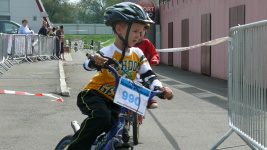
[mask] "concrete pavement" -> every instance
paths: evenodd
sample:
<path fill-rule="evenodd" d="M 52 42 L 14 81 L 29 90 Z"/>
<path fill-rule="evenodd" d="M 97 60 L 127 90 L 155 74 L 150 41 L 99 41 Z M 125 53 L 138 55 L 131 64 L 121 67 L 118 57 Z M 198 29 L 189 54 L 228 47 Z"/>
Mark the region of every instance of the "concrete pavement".
<path fill-rule="evenodd" d="M 185 71 L 164 65 L 160 65 L 153 68 L 165 86 L 169 86 L 175 94 L 174 100 L 170 101 L 157 99 L 159 104 L 159 108 L 154 110 L 148 110 L 146 114 L 144 122 L 141 126 L 140 144 L 134 148 L 138 150 L 207 150 L 228 130 L 227 113 L 227 85 L 225 81 L 204 76 Z M 72 130 L 70 126 L 70 121 L 75 120 L 81 122 L 86 116 L 82 115 L 76 105 L 76 96 L 97 72 L 88 72 L 83 69 L 82 64 L 85 58 L 85 53 L 80 51 L 78 52 L 72 52 L 71 57 L 66 57 L 68 61 L 64 62 L 64 68 L 67 85 L 70 89 L 71 93 L 70 97 L 63 97 L 65 102 L 52 102 L 51 98 L 43 97 L 0 94 L 1 103 L 0 108 L 1 117 L 0 118 L 0 149 L 24 150 L 35 149 L 45 150 L 54 148 L 59 140 L 65 135 L 72 134 Z M 3 75 L 0 75 L 0 88 L 8 90 L 15 90 L 26 91 L 32 93 L 38 93 L 40 92 L 58 94 L 60 89 L 58 61 L 47 61 L 30 64 L 23 64 L 13 67 Z M 233 134 L 218 148 L 220 149 L 243 150 L 250 149 L 237 135 Z"/>

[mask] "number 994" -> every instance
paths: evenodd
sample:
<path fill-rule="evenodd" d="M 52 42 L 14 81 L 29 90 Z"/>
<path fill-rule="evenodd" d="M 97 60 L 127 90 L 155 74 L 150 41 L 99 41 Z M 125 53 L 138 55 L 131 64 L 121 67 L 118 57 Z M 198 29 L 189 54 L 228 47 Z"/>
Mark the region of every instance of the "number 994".
<path fill-rule="evenodd" d="M 133 94 L 129 94 L 127 91 L 123 91 L 122 94 L 122 98 L 123 100 L 127 100 L 131 103 L 133 103 L 137 106 L 141 105 L 140 104 L 140 98 L 139 97 L 135 97 Z"/>

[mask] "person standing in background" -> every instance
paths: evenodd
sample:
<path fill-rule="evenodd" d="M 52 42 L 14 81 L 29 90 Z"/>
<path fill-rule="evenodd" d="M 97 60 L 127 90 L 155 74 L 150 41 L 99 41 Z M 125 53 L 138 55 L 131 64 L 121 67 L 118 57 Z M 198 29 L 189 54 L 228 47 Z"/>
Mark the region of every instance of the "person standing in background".
<path fill-rule="evenodd" d="M 77 42 L 75 42 L 74 47 L 75 52 L 79 51 L 78 50 L 78 46 Z"/>
<path fill-rule="evenodd" d="M 48 36 L 47 35 L 47 31 L 46 26 L 47 28 L 47 22 L 45 21 L 43 21 L 42 27 L 40 29 L 38 33 L 40 35 Z"/>
<path fill-rule="evenodd" d="M 59 29 L 58 25 L 55 29 L 56 29 L 54 33 L 56 37 L 56 55 L 59 59 L 60 57 L 60 50 L 61 36 L 62 34 L 60 30 L 57 29 Z"/>
<path fill-rule="evenodd" d="M 58 44 L 58 52 L 61 52 L 57 55 L 59 55 L 59 58 L 63 60 L 64 61 L 65 61 L 64 56 L 64 47 L 63 49 L 64 41 L 64 36 L 61 34 L 64 34 L 64 28 L 62 24 L 60 27 L 60 28 L 56 33 L 57 38 L 59 46 Z"/>
<path fill-rule="evenodd" d="M 54 37 L 56 34 L 56 27 L 54 27 L 52 28 L 53 34 Z"/>
<path fill-rule="evenodd" d="M 59 26 L 55 26 L 57 27 L 53 27 L 55 28 L 54 31 L 54 35 L 56 35 L 56 33 L 59 29 Z"/>
<path fill-rule="evenodd" d="M 47 34 L 47 36 L 53 36 L 53 32 L 51 27 L 48 27 Z"/>
<path fill-rule="evenodd" d="M 90 49 L 94 49 L 94 39 L 93 41 L 92 36 L 91 38 Z"/>
<path fill-rule="evenodd" d="M 29 29 L 28 24 L 28 20 L 27 19 L 23 19 L 22 21 L 22 25 L 20 27 L 18 31 L 18 34 L 34 34 L 34 31 Z"/>

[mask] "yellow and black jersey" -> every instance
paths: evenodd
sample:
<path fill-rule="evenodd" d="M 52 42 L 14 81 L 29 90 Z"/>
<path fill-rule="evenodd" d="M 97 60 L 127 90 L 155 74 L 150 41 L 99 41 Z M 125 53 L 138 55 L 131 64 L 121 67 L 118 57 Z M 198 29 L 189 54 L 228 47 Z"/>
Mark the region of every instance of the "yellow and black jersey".
<path fill-rule="evenodd" d="M 142 51 L 138 48 L 132 47 L 128 53 L 126 52 L 120 68 L 116 68 L 119 74 L 123 76 L 125 75 L 133 80 L 135 79 L 137 74 L 141 75 L 151 71 L 152 70 L 147 60 Z M 90 82 L 86 85 L 84 89 L 92 89 L 96 90 L 110 99 L 113 100 L 115 93 L 115 79 L 111 72 L 110 73 L 108 69 L 101 69 L 98 73 L 98 74 L 93 77 Z M 100 50 L 105 56 L 109 57 L 114 58 L 118 61 L 120 59 L 122 55 L 122 51 L 113 44 L 110 45 Z M 91 69 L 85 64 L 85 65 L 88 71 L 89 70 Z M 156 76 L 151 74 L 148 76 Z"/>

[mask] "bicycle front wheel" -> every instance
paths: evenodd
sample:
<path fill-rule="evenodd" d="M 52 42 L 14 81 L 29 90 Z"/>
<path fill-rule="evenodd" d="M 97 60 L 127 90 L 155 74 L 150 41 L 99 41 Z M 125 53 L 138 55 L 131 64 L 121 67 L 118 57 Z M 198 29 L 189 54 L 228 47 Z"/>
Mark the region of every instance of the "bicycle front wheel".
<path fill-rule="evenodd" d="M 134 112 L 133 112 L 132 116 L 133 114 L 133 120 L 132 124 L 133 128 L 133 143 L 136 145 L 138 145 L 139 141 L 138 143 L 139 139 L 139 128 L 140 122 L 139 124 L 138 114 Z"/>
<path fill-rule="evenodd" d="M 66 136 L 62 139 L 61 140 L 57 145 L 55 149 L 56 150 L 64 150 L 70 143 L 72 139 L 73 135 L 68 135 Z"/>

